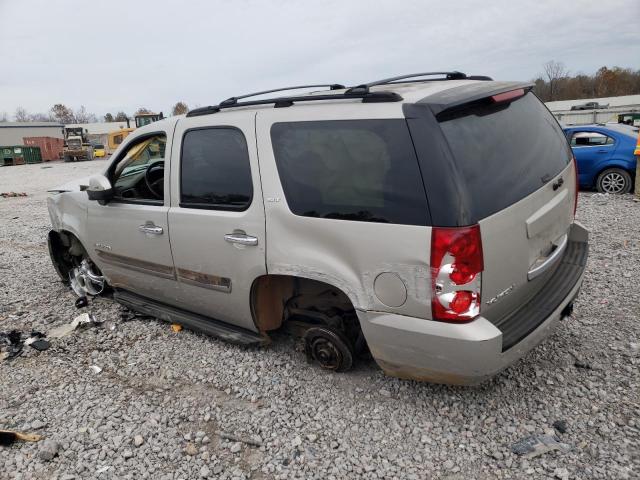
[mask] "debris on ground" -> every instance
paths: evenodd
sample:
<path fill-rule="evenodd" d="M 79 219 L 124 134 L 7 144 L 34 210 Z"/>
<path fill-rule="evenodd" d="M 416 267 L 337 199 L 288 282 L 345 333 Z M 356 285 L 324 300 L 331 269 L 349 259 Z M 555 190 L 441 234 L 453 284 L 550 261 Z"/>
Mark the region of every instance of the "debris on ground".
<path fill-rule="evenodd" d="M 0 430 L 0 445 L 4 446 L 8 446 L 12 444 L 17 441 L 36 442 L 40 440 L 43 436 L 36 434 L 32 434 L 15 431 L 7 430 Z"/>
<path fill-rule="evenodd" d="M 75 307 L 79 309 L 87 306 L 88 304 L 88 300 L 86 296 L 82 296 L 82 297 L 77 298 L 75 302 Z"/>
<path fill-rule="evenodd" d="M 0 332 L 0 360 L 15 358 L 21 354 L 23 349 L 23 342 L 21 339 L 21 332 L 16 330 L 12 330 L 7 333 L 5 332 Z"/>
<path fill-rule="evenodd" d="M 183 328 L 180 324 L 173 324 L 172 323 L 171 328 L 174 333 L 176 333 L 180 332 Z"/>
<path fill-rule="evenodd" d="M 554 435 L 532 435 L 521 440 L 513 444 L 511 448 L 512 452 L 518 455 L 522 455 L 526 458 L 533 458 L 554 450 L 567 451 L 571 449 L 570 445 L 560 442 L 559 438 Z"/>
<path fill-rule="evenodd" d="M 6 198 L 11 197 L 26 197 L 27 195 L 27 193 L 23 192 L 2 192 L 1 194 L 0 192 L 0 197 Z"/>
<path fill-rule="evenodd" d="M 94 373 L 97 374 L 101 373 L 102 369 L 102 368 L 96 365 L 92 365 L 88 368 Z"/>
<path fill-rule="evenodd" d="M 218 431 L 217 434 L 220 438 L 231 441 L 236 442 L 244 443 L 253 446 L 258 447 L 262 446 L 262 440 L 254 436 L 250 438 L 240 436 L 222 431 Z"/>
<path fill-rule="evenodd" d="M 68 335 L 74 331 L 79 327 L 94 326 L 102 324 L 104 322 L 99 322 L 93 314 L 83 313 L 75 318 L 72 322 L 53 329 L 49 332 L 48 337 L 51 338 L 61 338 Z"/>
<path fill-rule="evenodd" d="M 564 434 L 568 429 L 568 425 L 566 421 L 564 420 L 556 420 L 552 425 L 559 433 Z"/>

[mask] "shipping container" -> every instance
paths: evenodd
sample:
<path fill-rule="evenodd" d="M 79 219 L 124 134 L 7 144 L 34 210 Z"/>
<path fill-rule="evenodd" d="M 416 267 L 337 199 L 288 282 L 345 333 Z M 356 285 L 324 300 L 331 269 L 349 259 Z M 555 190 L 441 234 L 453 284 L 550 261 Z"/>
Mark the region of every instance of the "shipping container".
<path fill-rule="evenodd" d="M 0 152 L 3 166 L 19 165 L 37 163 L 43 162 L 39 147 L 29 146 L 21 146 L 0 146 Z"/>
<path fill-rule="evenodd" d="M 40 148 L 42 159 L 44 161 L 52 161 L 61 159 L 63 154 L 64 140 L 60 138 L 42 136 L 40 137 L 23 137 L 24 145 L 31 146 L 35 146 Z"/>

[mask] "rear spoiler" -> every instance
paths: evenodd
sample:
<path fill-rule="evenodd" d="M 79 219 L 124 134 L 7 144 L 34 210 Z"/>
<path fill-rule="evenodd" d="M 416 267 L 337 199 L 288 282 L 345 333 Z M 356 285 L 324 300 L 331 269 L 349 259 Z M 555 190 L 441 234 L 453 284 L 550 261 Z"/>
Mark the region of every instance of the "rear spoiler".
<path fill-rule="evenodd" d="M 483 81 L 470 83 L 438 92 L 423 98 L 415 103 L 418 105 L 427 105 L 436 116 L 446 111 L 455 110 L 466 105 L 479 103 L 494 96 L 516 90 L 523 90 L 524 95 L 533 88 L 534 84 L 526 82 L 513 82 Z M 514 99 L 523 95 L 517 95 Z M 508 100 L 508 96 L 504 97 Z"/>

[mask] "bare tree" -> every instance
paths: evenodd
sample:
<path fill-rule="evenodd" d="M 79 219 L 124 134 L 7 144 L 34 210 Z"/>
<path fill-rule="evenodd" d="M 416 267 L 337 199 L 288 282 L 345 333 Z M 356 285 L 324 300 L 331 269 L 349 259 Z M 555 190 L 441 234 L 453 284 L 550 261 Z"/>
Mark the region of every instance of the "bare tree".
<path fill-rule="evenodd" d="M 140 107 L 135 113 L 134 115 L 147 114 L 153 113 L 152 111 L 144 107 Z"/>
<path fill-rule="evenodd" d="M 97 117 L 92 113 L 88 113 L 83 105 L 75 111 L 75 115 L 76 123 L 93 123 L 97 122 Z"/>
<path fill-rule="evenodd" d="M 104 115 L 104 121 L 108 123 L 113 122 L 114 122 L 114 118 L 112 114 L 110 113 L 108 113 Z"/>
<path fill-rule="evenodd" d="M 8 116 L 7 112 L 0 112 L 0 123 L 4 122 L 8 122 Z"/>
<path fill-rule="evenodd" d="M 51 114 L 41 113 L 34 113 L 36 114 L 31 114 L 29 117 L 29 121 L 36 122 L 49 122 L 53 120 Z"/>
<path fill-rule="evenodd" d="M 548 84 L 549 88 L 549 101 L 555 100 L 557 96 L 559 84 L 562 79 L 568 75 L 568 71 L 562 62 L 557 62 L 552 60 L 544 64 L 544 69 Z"/>
<path fill-rule="evenodd" d="M 68 107 L 63 104 L 55 104 L 51 109 L 51 113 L 53 117 L 56 121 L 60 123 L 65 124 L 77 123 L 75 116 L 71 108 Z"/>
<path fill-rule="evenodd" d="M 179 101 L 173 106 L 172 111 L 172 115 L 180 115 L 185 114 L 190 110 L 185 102 Z"/>
<path fill-rule="evenodd" d="M 118 122 L 122 122 L 127 120 L 128 117 L 126 113 L 121 111 L 117 113 L 114 119 L 114 121 Z"/>
<path fill-rule="evenodd" d="M 14 118 L 16 122 L 27 122 L 30 120 L 28 112 L 22 107 L 17 107 L 14 114 Z"/>

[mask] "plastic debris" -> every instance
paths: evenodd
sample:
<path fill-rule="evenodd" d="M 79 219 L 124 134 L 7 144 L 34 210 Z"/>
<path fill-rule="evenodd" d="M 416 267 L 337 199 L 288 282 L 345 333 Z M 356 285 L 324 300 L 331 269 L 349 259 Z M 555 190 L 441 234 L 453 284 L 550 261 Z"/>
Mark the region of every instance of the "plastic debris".
<path fill-rule="evenodd" d="M 0 445 L 7 446 L 12 444 L 16 441 L 36 442 L 42 439 L 42 435 L 24 433 L 22 432 L 7 430 L 0 430 Z"/>
<path fill-rule="evenodd" d="M 18 356 L 22 353 L 23 347 L 23 342 L 21 338 L 21 331 L 13 330 L 7 333 L 0 331 L 0 349 L 4 350 L 0 356 L 0 359 L 10 359 L 14 358 Z"/>
<path fill-rule="evenodd" d="M 88 300 L 86 296 L 84 296 L 76 299 L 75 303 L 75 307 L 79 309 L 87 306 L 88 304 Z"/>
<path fill-rule="evenodd" d="M 178 333 L 179 332 L 183 329 L 182 325 L 178 324 L 173 324 L 172 323 L 171 328 L 174 333 Z"/>
<path fill-rule="evenodd" d="M 524 456 L 526 458 L 533 458 L 554 450 L 568 451 L 572 448 L 568 444 L 560 442 L 558 437 L 549 435 L 532 435 L 521 440 L 512 445 L 511 449 L 513 453 Z"/>
<path fill-rule="evenodd" d="M 101 373 L 102 369 L 102 368 L 96 365 L 92 365 L 88 368 L 94 373 L 97 374 Z"/>
<path fill-rule="evenodd" d="M 61 338 L 68 335 L 77 329 L 78 327 L 83 326 L 98 325 L 102 323 L 98 321 L 93 314 L 83 313 L 75 318 L 72 322 L 53 329 L 49 332 L 48 337 L 51 338 Z"/>

